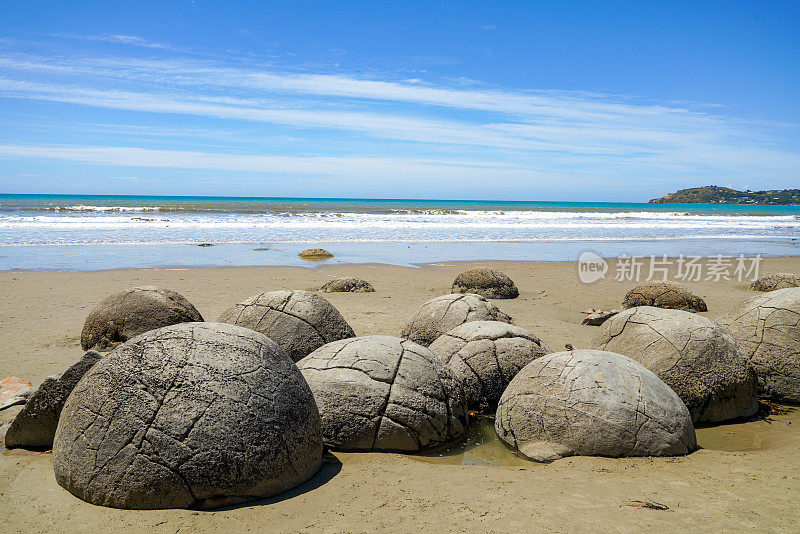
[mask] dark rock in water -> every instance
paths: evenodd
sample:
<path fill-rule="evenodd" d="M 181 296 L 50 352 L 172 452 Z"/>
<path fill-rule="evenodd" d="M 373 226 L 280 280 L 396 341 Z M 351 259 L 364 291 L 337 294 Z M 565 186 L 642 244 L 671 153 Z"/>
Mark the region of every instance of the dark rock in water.
<path fill-rule="evenodd" d="M 73 389 L 88 370 L 103 357 L 99 352 L 89 351 L 84 354 L 81 360 L 69 367 L 62 375 L 48 377 L 28 399 L 24 407 L 12 422 L 5 436 L 5 443 L 7 448 L 17 448 L 48 449 L 52 448 L 53 440 L 63 406 Z"/>
<path fill-rule="evenodd" d="M 339 278 L 326 283 L 320 288 L 324 292 L 354 292 L 358 293 L 365 292 L 373 292 L 375 291 L 373 287 L 369 282 L 356 278 Z"/>
<path fill-rule="evenodd" d="M 115 345 L 147 331 L 178 323 L 204 321 L 202 317 L 192 304 L 176 291 L 150 286 L 143 286 L 110 295 L 98 304 L 87 317 L 81 335 L 81 345 L 84 350 L 110 350 Z"/>
<path fill-rule="evenodd" d="M 210 247 L 215 245 L 212 243 L 202 243 L 197 245 L 200 247 Z"/>
<path fill-rule="evenodd" d="M 15 405 L 25 404 L 28 398 L 33 392 L 33 388 L 31 383 L 18 377 L 8 377 L 0 381 L 0 411 Z"/>
<path fill-rule="evenodd" d="M 787 288 L 800 287 L 800 276 L 789 273 L 778 273 L 759 278 L 750 284 L 749 289 L 755 291 L 768 292 Z"/>
<path fill-rule="evenodd" d="M 311 390 L 295 364 L 275 343 L 259 333 L 244 328 L 218 323 L 184 323 L 151 331 L 121 345 L 90 369 L 72 392 L 64 406 L 54 440 L 52 458 L 56 481 L 76 496 L 93 504 L 125 509 L 212 508 L 278 495 L 306 481 L 320 469 L 323 449 L 320 418 Z"/>
<path fill-rule="evenodd" d="M 313 248 L 302 251 L 298 255 L 299 258 L 310 260 L 319 260 L 326 259 L 334 257 L 332 253 L 324 249 L 318 248 Z"/>
<path fill-rule="evenodd" d="M 510 299 L 518 297 L 519 292 L 515 284 L 507 275 L 500 271 L 485 267 L 476 267 L 468 270 L 458 275 L 452 285 L 451 293 L 471 293 L 480 295 L 487 298 L 502 299 Z"/>
<path fill-rule="evenodd" d="M 650 281 L 638 285 L 627 293 L 622 304 L 623 308 L 627 309 L 638 306 L 650 306 L 669 309 L 675 309 L 693 312 L 707 312 L 707 305 L 702 298 L 689 292 L 686 288 L 674 282 L 668 281 Z"/>
<path fill-rule="evenodd" d="M 607 320 L 611 317 L 621 312 L 617 309 L 612 310 L 602 310 L 593 312 L 583 319 L 581 323 L 582 325 L 599 326 L 603 324 Z"/>

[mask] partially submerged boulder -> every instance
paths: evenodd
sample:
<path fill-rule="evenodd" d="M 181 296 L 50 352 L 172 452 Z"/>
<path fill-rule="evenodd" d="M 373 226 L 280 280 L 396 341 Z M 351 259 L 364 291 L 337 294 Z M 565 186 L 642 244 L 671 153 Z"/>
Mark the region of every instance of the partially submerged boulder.
<path fill-rule="evenodd" d="M 451 293 L 471 293 L 480 295 L 487 298 L 504 299 L 510 299 L 518 297 L 519 293 L 518 289 L 512 280 L 504 273 L 495 269 L 484 267 L 476 267 L 467 270 L 457 276 L 452 285 Z"/>
<path fill-rule="evenodd" d="M 150 286 L 143 286 L 112 294 L 104 299 L 91 311 L 86 320 L 81 335 L 81 345 L 84 350 L 94 349 L 103 351 L 109 350 L 119 343 L 150 330 L 179 323 L 203 321 L 203 318 L 191 303 L 178 293 L 172 290 Z"/>
<path fill-rule="evenodd" d="M 796 287 L 800 287 L 800 276 L 790 273 L 778 273 L 758 278 L 749 285 L 749 289 L 754 291 L 767 292 L 783 289 Z"/>
<path fill-rule="evenodd" d="M 358 293 L 375 291 L 372 285 L 368 282 L 358 278 L 347 277 L 345 278 L 339 278 L 326 283 L 320 288 L 324 292 L 330 293 L 333 292 L 353 292 Z"/>
<path fill-rule="evenodd" d="M 335 256 L 332 253 L 324 249 L 318 248 L 310 248 L 312 249 L 307 249 L 299 253 L 298 257 L 308 260 L 321 260 L 331 258 Z"/>
<path fill-rule="evenodd" d="M 680 398 L 654 374 L 635 361 L 615 353 L 593 350 L 577 350 L 550 354 L 534 360 L 518 373 L 502 396 L 496 413 L 495 428 L 499 437 L 510 446 L 533 460 L 550 461 L 572 455 L 617 457 L 630 456 L 670 456 L 687 454 L 696 448 L 696 438 L 690 415 Z"/>
<path fill-rule="evenodd" d="M 520 370 L 534 359 L 552 352 L 547 345 L 532 333 L 524 329 L 507 323 L 496 321 L 473 321 L 461 325 L 440 336 L 428 348 L 445 361 L 452 372 L 463 383 L 469 410 L 493 411 L 507 385 Z"/>
<path fill-rule="evenodd" d="M 260 332 L 277 343 L 296 362 L 325 344 L 342 339 L 354 337 L 355 333 L 336 308 L 322 297 L 312 292 L 297 290 L 284 290 L 264 293 L 250 297 L 223 312 L 219 318 L 220 322 L 238 325 Z"/>
<path fill-rule="evenodd" d="M 34 391 L 31 383 L 26 380 L 12 376 L 0 380 L 0 410 L 8 408 L 16 405 L 25 404 L 30 396 Z"/>
<path fill-rule="evenodd" d="M 337 450 L 388 451 L 416 451 L 445 443 L 462 435 L 467 427 L 467 410 L 462 387 L 440 359 L 428 349 L 410 341 L 388 336 L 369 336 L 338 341 L 321 347 L 297 364 L 314 393 L 321 414 L 325 445 Z"/>
<path fill-rule="evenodd" d="M 772 400 L 779 402 L 800 403 L 800 288 L 786 288 L 764 294 L 751 299 L 722 316 L 719 321 L 739 342 L 745 355 L 757 374 L 760 394 Z"/>
<path fill-rule="evenodd" d="M 670 281 L 648 281 L 637 286 L 627 293 L 622 304 L 623 308 L 627 309 L 639 306 L 647 306 L 696 312 L 707 312 L 707 305 L 701 297 L 693 294 L 681 285 Z"/>
<path fill-rule="evenodd" d="M 244 328 L 218 323 L 186 323 L 154 330 L 125 343 L 94 365 L 78 383 L 64 406 L 53 445 L 53 466 L 58 484 L 91 504 L 130 509 L 183 508 L 206 509 L 273 496 L 303 483 L 320 468 L 322 455 L 321 423 L 313 396 L 297 367 L 279 346 L 259 333 Z"/>
<path fill-rule="evenodd" d="M 738 343 L 725 329 L 710 319 L 687 312 L 649 307 L 637 307 L 622 312 L 608 320 L 602 327 L 593 344 L 593 348 L 620 353 L 635 360 L 657 375 L 678 394 L 688 408 L 694 422 L 718 422 L 739 417 L 751 416 L 757 412 L 756 377 L 744 356 L 740 353 Z"/>
<path fill-rule="evenodd" d="M 512 322 L 511 317 L 502 312 L 484 297 L 474 294 L 451 294 L 434 298 L 423 304 L 420 308 L 412 317 L 401 332 L 401 337 L 411 340 L 424 346 L 428 346 L 437 338 L 448 331 L 464 323 L 472 321 L 500 321 L 508 323 Z"/>
<path fill-rule="evenodd" d="M 76 385 L 88 370 L 103 357 L 98 351 L 87 351 L 81 360 L 71 366 L 62 374 L 48 377 L 28 399 L 25 405 L 12 422 L 5 436 L 5 443 L 7 448 L 51 449 L 59 418 L 65 402 Z"/>

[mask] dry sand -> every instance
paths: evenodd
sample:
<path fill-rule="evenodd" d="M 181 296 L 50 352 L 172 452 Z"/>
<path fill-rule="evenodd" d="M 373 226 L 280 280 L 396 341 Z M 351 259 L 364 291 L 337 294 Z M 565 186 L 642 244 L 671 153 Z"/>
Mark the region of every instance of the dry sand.
<path fill-rule="evenodd" d="M 0 532 L 36 532 L 137 531 L 158 532 L 255 531 L 467 531 L 670 531 L 705 530 L 800 531 L 800 418 L 797 411 L 762 421 L 699 430 L 700 442 L 708 447 L 686 457 L 615 459 L 575 457 L 545 465 L 519 460 L 498 449 L 438 459 L 392 454 L 329 454 L 321 474 L 291 493 L 266 501 L 213 512 L 113 510 L 86 504 L 56 485 L 49 454 L 13 450 L 0 452 Z M 334 276 L 357 276 L 373 283 L 376 293 L 325 295 L 344 315 L 358 334 L 398 334 L 406 319 L 427 299 L 449 292 L 453 278 L 475 262 L 426 265 L 418 269 L 384 265 L 320 265 L 316 268 L 262 267 L 173 270 L 131 270 L 88 272 L 0 272 L 0 378 L 16 374 L 38 385 L 47 375 L 60 372 L 80 357 L 79 336 L 87 311 L 107 293 L 138 285 L 158 285 L 174 289 L 186 296 L 208 320 L 215 320 L 226 306 L 256 293 L 283 288 L 315 289 Z M 515 318 L 515 323 L 536 333 L 557 351 L 568 342 L 579 348 L 589 347 L 596 328 L 580 325 L 584 309 L 618 307 L 625 292 L 635 284 L 604 280 L 587 286 L 578 281 L 574 262 L 480 262 L 503 270 L 518 283 L 520 298 L 493 302 Z M 741 281 L 702 282 L 685 284 L 707 301 L 712 319 L 752 295 Z M 760 273 L 800 272 L 800 257 L 764 259 Z M 18 408 L 0 411 L 0 438 Z M 654 510 L 631 505 L 635 501 L 654 501 L 666 505 L 669 510 Z M 458 462 L 502 465 L 453 465 Z"/>

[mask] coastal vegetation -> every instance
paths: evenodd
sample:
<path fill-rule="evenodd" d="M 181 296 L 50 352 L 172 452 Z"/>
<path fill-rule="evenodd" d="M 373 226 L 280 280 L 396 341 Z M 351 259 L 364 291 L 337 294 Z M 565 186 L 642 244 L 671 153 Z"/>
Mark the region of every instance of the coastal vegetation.
<path fill-rule="evenodd" d="M 765 190 L 757 191 L 739 191 L 731 188 L 712 185 L 700 187 L 683 189 L 649 201 L 651 203 L 676 203 L 699 204 L 747 204 L 770 205 L 800 205 L 800 189 Z"/>

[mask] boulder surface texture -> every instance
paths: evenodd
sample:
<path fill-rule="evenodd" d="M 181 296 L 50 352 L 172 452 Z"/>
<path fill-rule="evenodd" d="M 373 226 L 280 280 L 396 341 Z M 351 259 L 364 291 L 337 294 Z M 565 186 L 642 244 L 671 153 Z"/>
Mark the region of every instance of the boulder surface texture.
<path fill-rule="evenodd" d="M 800 287 L 800 276 L 789 273 L 778 273 L 759 278 L 751 283 L 749 287 L 750 290 L 765 292 L 775 291 L 776 290 L 796 287 Z"/>
<path fill-rule="evenodd" d="M 277 495 L 308 480 L 321 466 L 322 448 L 321 423 L 313 396 L 297 367 L 279 346 L 259 333 L 231 325 L 216 323 L 187 323 L 150 331 L 118 347 L 86 373 L 66 401 L 55 437 L 52 458 L 57 483 L 78 497 L 96 505 L 130 509 L 181 508 L 207 509 Z"/>
<path fill-rule="evenodd" d="M 627 309 L 638 306 L 650 306 L 696 312 L 702 312 L 707 311 L 707 305 L 701 297 L 693 294 L 681 285 L 670 281 L 649 281 L 635 287 L 626 294 L 622 304 L 623 308 Z"/>
<path fill-rule="evenodd" d="M 315 260 L 326 259 L 334 257 L 332 253 L 324 249 L 318 248 L 310 248 L 312 249 L 307 249 L 299 253 L 298 256 L 303 259 L 308 259 Z"/>
<path fill-rule="evenodd" d="M 445 443 L 462 435 L 466 429 L 468 415 L 462 387 L 440 359 L 428 349 L 410 341 L 390 336 L 369 336 L 338 341 L 324 346 L 297 363 L 315 395 L 321 413 L 325 445 L 337 450 L 386 451 L 416 451 Z"/>
<path fill-rule="evenodd" d="M 358 293 L 375 291 L 373 287 L 370 283 L 360 279 L 347 277 L 332 280 L 324 284 L 321 289 L 324 292 L 353 292 Z"/>
<path fill-rule="evenodd" d="M 496 414 L 495 429 L 502 440 L 531 459 L 539 461 L 549 461 L 574 455 L 617 457 L 630 456 L 670 456 L 687 454 L 696 448 L 695 432 L 687 408 L 675 393 L 654 374 L 636 362 L 619 354 L 594 350 L 577 350 L 549 354 L 531 362 L 513 379 L 501 398 Z"/>
<path fill-rule="evenodd" d="M 355 333 L 336 308 L 322 297 L 312 292 L 297 290 L 281 290 L 253 296 L 233 306 L 222 313 L 218 321 L 245 327 L 262 333 L 280 345 L 294 361 L 298 361 L 323 345 L 337 340 L 354 337 Z"/>
<path fill-rule="evenodd" d="M 637 307 L 620 313 L 608 320 L 602 327 L 593 344 L 594 348 L 616 352 L 635 360 L 657 375 L 678 394 L 690 411 L 694 422 L 716 422 L 753 415 L 758 409 L 756 376 L 746 359 L 741 353 L 737 341 L 722 327 L 712 320 L 688 312 L 650 307 Z"/>
<path fill-rule="evenodd" d="M 474 267 L 458 275 L 454 281 L 452 286 L 451 293 L 474 293 L 488 298 L 503 299 L 509 299 L 518 297 L 519 293 L 517 286 L 514 283 L 506 274 L 498 270 L 485 267 Z"/>

